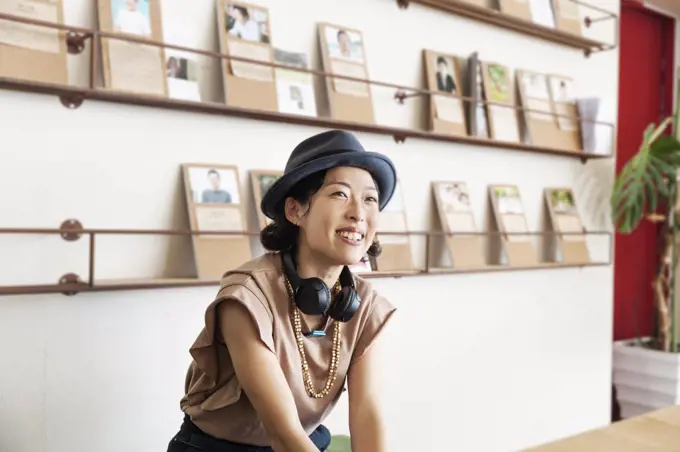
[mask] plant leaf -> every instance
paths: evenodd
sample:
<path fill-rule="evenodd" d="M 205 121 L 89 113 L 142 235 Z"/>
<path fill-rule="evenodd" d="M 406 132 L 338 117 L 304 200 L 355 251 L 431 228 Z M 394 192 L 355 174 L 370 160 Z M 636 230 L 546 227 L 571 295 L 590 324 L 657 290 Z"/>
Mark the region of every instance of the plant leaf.
<path fill-rule="evenodd" d="M 664 132 L 673 122 L 673 118 L 667 118 L 658 125 L 649 124 L 643 132 L 643 139 L 638 152 L 624 166 L 616 178 L 610 200 L 612 213 L 612 222 L 620 233 L 631 233 L 645 217 L 649 213 L 654 212 L 658 207 L 661 201 L 667 199 L 669 195 L 669 181 L 675 180 L 680 164 L 680 141 Z"/>

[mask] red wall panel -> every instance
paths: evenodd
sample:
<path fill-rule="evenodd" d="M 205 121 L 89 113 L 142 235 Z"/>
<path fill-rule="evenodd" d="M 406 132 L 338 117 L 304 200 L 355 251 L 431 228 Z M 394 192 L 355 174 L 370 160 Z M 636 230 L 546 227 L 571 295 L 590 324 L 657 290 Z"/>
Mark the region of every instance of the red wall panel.
<path fill-rule="evenodd" d="M 675 34 L 675 20 L 641 7 L 637 0 L 623 0 L 620 22 L 620 55 L 617 157 L 616 172 L 620 171 L 623 166 L 638 150 L 643 131 L 649 123 L 659 121 L 660 117 L 671 114 L 673 99 L 673 78 Z M 657 260 L 657 227 L 648 222 L 641 225 L 632 235 L 617 234 L 615 238 L 614 282 L 614 340 L 626 339 L 651 334 L 654 327 L 652 282 Z"/>

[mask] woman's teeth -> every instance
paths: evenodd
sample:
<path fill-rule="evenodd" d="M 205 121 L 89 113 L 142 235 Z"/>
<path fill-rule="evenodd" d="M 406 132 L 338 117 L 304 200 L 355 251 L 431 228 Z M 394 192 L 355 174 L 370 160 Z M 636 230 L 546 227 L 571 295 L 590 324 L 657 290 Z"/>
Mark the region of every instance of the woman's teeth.
<path fill-rule="evenodd" d="M 353 241 L 360 241 L 363 237 L 361 233 L 355 232 L 343 231 L 338 232 L 341 236 Z"/>

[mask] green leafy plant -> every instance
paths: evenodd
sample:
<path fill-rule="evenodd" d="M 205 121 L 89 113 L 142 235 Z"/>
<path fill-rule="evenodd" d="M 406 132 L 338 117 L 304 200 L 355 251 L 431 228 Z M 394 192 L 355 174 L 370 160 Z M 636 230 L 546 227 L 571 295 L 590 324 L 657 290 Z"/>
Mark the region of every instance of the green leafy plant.
<path fill-rule="evenodd" d="M 658 125 L 650 124 L 644 132 L 642 143 L 637 154 L 628 161 L 615 180 L 611 198 L 612 220 L 617 231 L 626 235 L 634 232 L 641 222 L 648 221 L 662 224 L 661 232 L 663 240 L 659 261 L 653 282 L 657 327 L 656 336 L 650 346 L 665 351 L 677 352 L 675 336 L 675 304 L 674 275 L 677 264 L 678 216 L 678 201 L 677 184 L 680 167 L 680 143 L 673 134 L 665 133 L 669 126 L 678 125 L 677 112 L 675 118 L 671 117 L 667 118 Z M 665 205 L 665 212 L 661 213 L 657 210 Z"/>

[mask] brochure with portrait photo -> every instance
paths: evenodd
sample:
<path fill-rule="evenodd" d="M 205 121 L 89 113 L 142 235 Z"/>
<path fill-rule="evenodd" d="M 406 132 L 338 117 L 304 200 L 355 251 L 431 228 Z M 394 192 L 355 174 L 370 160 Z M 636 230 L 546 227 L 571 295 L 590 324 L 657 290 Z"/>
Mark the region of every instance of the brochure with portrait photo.
<path fill-rule="evenodd" d="M 245 209 L 241 194 L 238 167 L 232 165 L 197 163 L 182 164 L 182 171 L 191 230 L 199 233 L 192 236 L 198 277 L 202 279 L 218 279 L 228 270 L 251 258 L 250 238 L 243 233 L 247 231 L 245 216 Z M 210 234 L 200 234 L 206 231 Z"/>
<path fill-rule="evenodd" d="M 477 234 L 465 234 L 478 232 L 472 208 L 467 184 L 460 181 L 433 181 L 432 185 L 436 206 L 445 236 L 445 242 L 454 268 L 478 268 L 486 265 L 484 250 L 484 240 L 482 236 Z"/>
<path fill-rule="evenodd" d="M 583 232 L 583 228 L 579 214 L 576 208 L 573 191 L 565 188 L 551 188 L 546 189 L 549 205 L 554 227 L 558 232 L 579 233 Z M 582 235 L 566 235 L 561 238 L 566 241 L 582 241 L 586 238 Z"/>
<path fill-rule="evenodd" d="M 276 68 L 275 72 L 276 76 L 276 81 L 279 111 L 283 113 L 296 114 L 313 117 L 317 116 L 317 109 L 314 88 L 314 80 L 313 75 L 308 72 Z M 301 52 L 292 52 L 280 49 L 274 48 L 274 59 L 276 64 L 287 66 L 292 68 L 309 69 L 308 55 Z"/>
<path fill-rule="evenodd" d="M 476 232 L 476 227 L 470 203 L 468 188 L 466 184 L 461 182 L 440 182 L 434 184 L 441 211 L 441 215 L 444 220 L 444 229 L 448 232 L 456 233 L 465 232 Z"/>
<path fill-rule="evenodd" d="M 547 187 L 545 191 L 546 204 L 548 208 L 548 214 L 553 231 L 557 233 L 553 242 L 557 246 L 555 260 L 564 263 L 585 263 L 591 260 L 590 253 L 584 227 L 577 208 L 572 188 L 560 187 Z"/>
<path fill-rule="evenodd" d="M 488 187 L 496 228 L 501 234 L 500 239 L 505 256 L 509 265 L 514 266 L 535 266 L 540 262 L 535 244 L 531 235 L 521 233 L 529 233 L 528 225 L 519 190 L 516 185 L 504 184 L 493 184 Z"/>
<path fill-rule="evenodd" d="M 318 23 L 318 33 L 324 72 L 328 75 L 324 77 L 330 112 L 330 116 L 334 119 L 355 122 L 373 124 L 375 122 L 370 85 L 361 81 L 369 78 L 366 66 L 366 53 L 362 33 L 358 30 L 335 24 L 325 23 Z M 350 77 L 354 79 L 337 78 L 334 76 Z"/>
<path fill-rule="evenodd" d="M 517 111 L 515 108 L 515 97 L 513 88 L 512 75 L 511 70 L 506 66 L 493 62 L 483 62 L 482 64 L 484 87 L 487 99 L 490 102 L 487 109 L 491 137 L 496 140 L 510 142 L 518 142 L 520 139 Z"/>
<path fill-rule="evenodd" d="M 112 38 L 101 38 L 102 57 L 105 87 L 113 90 L 138 94 L 154 95 L 166 97 L 168 93 L 166 70 L 165 48 Z M 98 0 L 98 15 L 101 29 L 135 37 L 139 39 L 146 39 L 163 42 L 163 36 L 160 0 Z"/>
<path fill-rule="evenodd" d="M 459 68 L 457 59 L 453 56 L 425 49 L 423 53 L 427 86 L 428 90 L 437 93 L 442 93 L 441 95 L 433 94 L 429 95 L 430 105 L 428 119 L 429 129 L 435 132 L 466 136 L 467 132 L 464 104 L 460 97 L 463 93 Z"/>
<path fill-rule="evenodd" d="M 283 171 L 277 170 L 254 169 L 250 171 L 251 186 L 253 191 L 254 207 L 257 214 L 259 228 L 263 229 L 268 225 L 273 221 L 265 215 L 260 208 L 261 203 L 264 196 L 270 187 L 283 175 Z"/>
<path fill-rule="evenodd" d="M 225 19 L 227 43 L 229 55 L 267 62 L 271 61 L 270 48 L 269 13 L 266 8 L 242 3 L 230 2 L 225 2 L 226 15 Z M 260 81 L 271 81 L 273 76 L 271 68 L 266 66 L 231 60 L 231 68 L 235 76 Z"/>
<path fill-rule="evenodd" d="M 241 61 L 227 57 L 221 61 L 221 71 L 223 76 L 224 96 L 227 105 L 235 107 L 276 112 L 278 108 L 277 92 L 273 64 L 272 36 L 269 19 L 269 11 L 266 7 L 237 1 L 225 0 L 217 0 L 218 35 L 220 52 L 231 57 L 248 59 L 256 62 Z"/>
<path fill-rule="evenodd" d="M 514 234 L 528 231 L 528 229 L 521 198 L 518 188 L 513 185 L 493 185 L 491 189 L 497 214 L 500 218 L 500 225 L 503 232 Z M 507 240 L 513 242 L 521 241 L 522 242 L 529 241 L 530 237 L 526 235 L 508 235 Z"/>
<path fill-rule="evenodd" d="M 413 269 L 413 263 L 411 247 L 411 240 L 408 234 L 408 230 L 406 210 L 401 182 L 397 181 L 394 193 L 390 201 L 380 213 L 380 227 L 376 236 L 382 247 L 382 254 L 376 259 L 377 271 L 392 271 L 409 270 Z M 395 234 L 383 234 L 385 233 L 397 233 Z"/>
<path fill-rule="evenodd" d="M 582 152 L 583 148 L 578 125 L 578 109 L 575 97 L 573 84 L 570 78 L 557 75 L 552 75 L 526 70 L 518 70 L 518 85 L 523 112 L 524 123 L 529 142 L 534 145 L 574 152 Z"/>
<path fill-rule="evenodd" d="M 327 25 L 323 27 L 323 37 L 327 48 L 327 52 L 330 62 L 331 73 L 339 75 L 362 79 L 367 78 L 365 68 L 365 63 L 363 45 L 363 39 L 361 33 L 357 31 L 342 28 L 331 25 Z M 333 85 L 335 90 L 340 93 L 360 97 L 368 97 L 369 93 L 369 88 L 367 84 L 345 79 L 333 79 Z"/>

